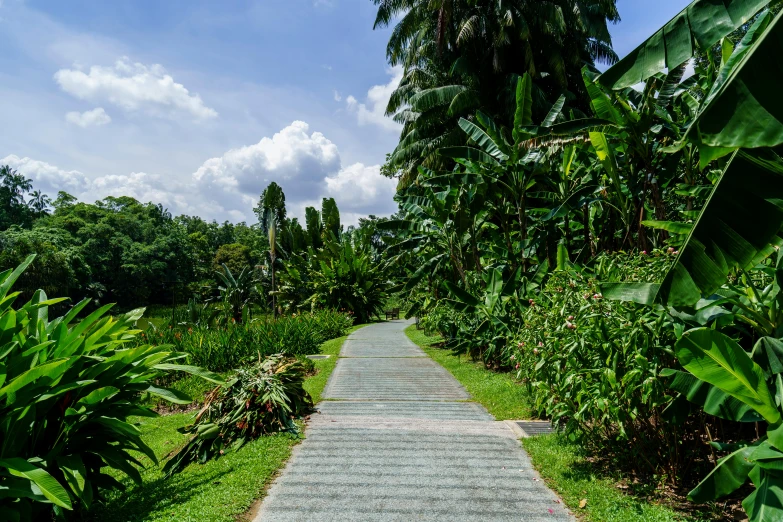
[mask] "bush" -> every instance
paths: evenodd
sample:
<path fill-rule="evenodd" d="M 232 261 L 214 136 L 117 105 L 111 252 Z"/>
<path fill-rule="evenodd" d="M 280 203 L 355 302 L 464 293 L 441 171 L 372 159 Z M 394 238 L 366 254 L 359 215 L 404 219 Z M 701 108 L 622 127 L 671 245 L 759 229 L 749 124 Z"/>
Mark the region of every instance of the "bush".
<path fill-rule="evenodd" d="M 629 303 L 604 300 L 598 289 L 596 279 L 583 273 L 559 271 L 552 274 L 544 289 L 523 314 L 524 325 L 509 345 L 509 359 L 531 392 L 538 415 L 551 418 L 569 432 L 578 432 L 591 450 L 607 455 L 607 450 L 627 458 L 649 473 L 676 473 L 682 463 L 684 434 L 678 427 L 668 422 L 663 412 L 675 395 L 659 375 L 664 368 L 679 368 L 672 348 L 676 340 L 671 317 L 664 311 Z M 647 278 L 666 267 L 668 258 L 661 254 L 650 259 L 622 254 L 623 258 L 604 256 L 597 265 L 597 275 L 604 281 L 610 277 L 628 280 Z"/>
<path fill-rule="evenodd" d="M 292 418 L 310 411 L 313 401 L 303 387 L 306 372 L 301 363 L 282 354 L 277 354 L 268 357 L 250 368 L 238 370 L 236 376 L 227 383 L 214 389 L 207 397 L 203 408 L 197 415 L 193 423 L 178 431 L 194 435 L 165 465 L 164 472 L 171 474 L 180 471 L 190 463 L 197 461 L 203 463 L 224 454 L 226 448 L 238 449 L 248 442 L 268 433 L 282 430 L 298 432 Z"/>
<path fill-rule="evenodd" d="M 108 467 L 123 472 L 136 482 L 142 481 L 132 451 L 142 452 L 156 462 L 154 453 L 142 440 L 138 428 L 126 420 L 131 416 L 156 416 L 154 412 L 140 405 L 140 394 L 150 393 L 176 403 L 191 402 L 184 395 L 157 385 L 156 381 L 172 370 L 187 371 L 221 383 L 219 377 L 199 369 L 176 364 L 182 356 L 166 347 L 139 343 L 129 348 L 138 332 L 131 327 L 142 316 L 142 309 L 115 318 L 106 315 L 111 305 L 103 306 L 79 322 L 75 319 L 90 301 L 86 299 L 73 307 L 67 315 L 49 320 L 49 307 L 63 299 L 48 299 L 43 291 L 36 291 L 31 300 L 17 309 L 12 306 L 19 293 L 9 293 L 12 284 L 33 260 L 33 255 L 14 271 L 0 272 L 0 512 L 2 520 L 47 520 L 68 510 L 87 509 L 104 489 L 121 488 L 120 482 L 105 472 Z"/>

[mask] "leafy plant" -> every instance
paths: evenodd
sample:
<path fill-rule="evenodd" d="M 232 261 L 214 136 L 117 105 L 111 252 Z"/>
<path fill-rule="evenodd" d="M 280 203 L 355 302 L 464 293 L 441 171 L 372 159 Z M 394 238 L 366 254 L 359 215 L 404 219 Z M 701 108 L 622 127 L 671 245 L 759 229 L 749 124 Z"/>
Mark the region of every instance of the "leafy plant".
<path fill-rule="evenodd" d="M 359 323 L 367 322 L 372 316 L 377 316 L 381 311 L 390 287 L 384 264 L 374 263 L 369 253 L 363 250 L 361 245 L 354 245 L 350 238 L 343 238 L 339 244 L 333 236 L 332 240 L 325 243 L 324 250 L 318 258 L 319 269 L 311 272 L 313 294 L 310 298 L 311 302 L 322 307 L 347 311 L 353 314 Z"/>
<path fill-rule="evenodd" d="M 19 293 L 10 291 L 13 284 L 33 260 L 32 255 L 21 266 L 0 272 L 0 492 L 0 512 L 4 520 L 41 520 L 76 509 L 88 509 L 104 490 L 124 487 L 106 469 L 112 468 L 139 482 L 138 461 L 131 452 L 141 452 L 156 461 L 155 455 L 144 442 L 137 427 L 127 420 L 132 416 L 155 416 L 154 412 L 140 404 L 141 394 L 149 393 L 178 404 L 190 403 L 189 397 L 156 384 L 158 380 L 171 371 L 189 372 L 218 383 L 222 381 L 218 376 L 197 367 L 182 364 L 183 354 L 172 351 L 170 346 L 130 345 L 139 332 L 132 327 L 142 314 L 141 309 L 116 317 L 106 315 L 112 305 L 103 306 L 80 320 L 76 319 L 89 303 L 88 299 L 79 303 L 63 316 L 49 319 L 49 308 L 64 299 L 50 299 L 40 290 L 29 301 L 16 309 L 13 305 Z"/>
<path fill-rule="evenodd" d="M 237 450 L 246 443 L 265 434 L 283 430 L 296 432 L 297 428 L 292 419 L 310 411 L 313 402 L 303 387 L 305 370 L 301 363 L 282 354 L 267 357 L 251 367 L 238 370 L 236 375 L 225 384 L 214 389 L 206 398 L 205 403 L 192 424 L 180 429 L 182 433 L 192 434 L 192 438 L 167 461 L 163 471 L 170 475 L 180 471 L 193 461 L 203 463 L 212 458 L 217 458 L 229 449 Z"/>

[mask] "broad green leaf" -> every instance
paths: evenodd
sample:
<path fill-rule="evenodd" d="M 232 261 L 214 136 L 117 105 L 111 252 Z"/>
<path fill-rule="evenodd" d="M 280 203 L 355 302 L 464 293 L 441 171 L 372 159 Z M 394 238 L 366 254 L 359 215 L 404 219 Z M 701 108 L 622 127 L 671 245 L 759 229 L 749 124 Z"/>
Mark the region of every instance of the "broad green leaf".
<path fill-rule="evenodd" d="M 481 304 L 479 300 L 467 292 L 463 289 L 452 283 L 447 280 L 444 284 L 449 292 L 455 300 L 464 304 L 471 308 L 475 308 Z"/>
<path fill-rule="evenodd" d="M 757 488 L 741 503 L 748 516 L 750 522 L 763 522 L 783 520 L 783 479 L 774 473 L 767 472 L 759 466 L 755 466 L 749 473 L 749 476 Z"/>
<path fill-rule="evenodd" d="M 641 222 L 644 226 L 651 228 L 663 230 L 675 234 L 687 234 L 692 230 L 693 225 L 689 223 L 670 221 L 649 220 L 645 220 Z"/>
<path fill-rule="evenodd" d="M 188 395 L 180 391 L 168 388 L 151 385 L 144 390 L 145 391 L 158 396 L 170 402 L 177 404 L 191 404 L 193 401 Z"/>
<path fill-rule="evenodd" d="M 781 421 L 781 415 L 766 384 L 763 371 L 734 340 L 718 331 L 706 328 L 697 328 L 685 333 L 675 346 L 677 357 L 684 368 L 695 376 L 754 408 L 768 423 L 775 424 Z"/>
<path fill-rule="evenodd" d="M 456 159 L 466 159 L 470 161 L 499 165 L 498 161 L 490 155 L 482 150 L 473 147 L 461 146 L 456 146 L 452 147 L 446 147 L 438 149 L 438 153 L 443 156 Z"/>
<path fill-rule="evenodd" d="M 558 116 L 560 115 L 564 106 L 566 100 L 565 95 L 561 95 L 552 107 L 543 121 L 540 127 L 550 127 L 554 125 Z"/>
<path fill-rule="evenodd" d="M 671 369 L 667 369 L 660 372 L 660 377 L 674 377 L 668 386 L 682 394 L 688 401 L 700 407 L 707 413 L 723 419 L 739 422 L 756 422 L 764 420 L 752 407 L 736 399 L 719 389 L 704 381 L 700 380 L 690 373 Z"/>
<path fill-rule="evenodd" d="M 694 0 L 663 27 L 625 57 L 601 75 L 598 80 L 603 85 L 614 90 L 632 86 L 643 81 L 666 68 L 672 70 L 692 57 L 697 48 L 707 49 L 749 20 L 760 10 L 769 3 L 769 0 Z"/>
<path fill-rule="evenodd" d="M 735 451 L 730 454 L 719 459 L 714 469 L 692 490 L 688 493 L 687 498 L 693 502 L 702 503 L 718 499 L 735 491 L 747 481 L 749 473 L 754 466 L 748 459 L 749 455 L 756 450 L 756 446 L 746 446 Z"/>
<path fill-rule="evenodd" d="M 648 305 L 652 305 L 660 289 L 660 284 L 654 283 L 601 283 L 601 291 L 604 298 L 608 299 L 631 302 Z"/>
<path fill-rule="evenodd" d="M 522 134 L 519 129 L 533 124 L 532 117 L 532 80 L 529 74 L 525 73 L 523 77 L 518 80 L 516 91 L 516 108 L 514 118 L 512 136 L 515 143 L 519 142 Z"/>
<path fill-rule="evenodd" d="M 708 96 L 701 111 L 690 127 L 688 133 L 689 137 L 711 147 L 734 148 L 774 147 L 783 143 L 783 109 L 776 84 L 768 79 L 783 77 L 783 64 L 778 58 L 783 52 L 783 13 L 779 13 L 755 45 L 744 52 L 723 84 Z"/>
<path fill-rule="evenodd" d="M 42 494 L 53 503 L 58 506 L 71 510 L 72 504 L 69 495 L 63 486 L 46 471 L 21 458 L 7 458 L 5 459 L 0 459 L 0 467 L 6 468 L 11 475 L 28 479 L 32 482 L 40 489 Z"/>
<path fill-rule="evenodd" d="M 460 118 L 459 123 L 460 128 L 483 150 L 499 161 L 505 161 L 509 157 L 503 153 L 491 137 L 479 127 L 471 122 L 463 118 Z"/>
<path fill-rule="evenodd" d="M 723 172 L 705 207 L 686 240 L 674 265 L 667 274 L 662 284 L 658 301 L 671 306 L 691 306 L 704 296 L 709 296 L 725 283 L 729 272 L 737 268 L 746 269 L 757 264 L 759 253 L 772 251 L 767 248 L 776 237 L 783 224 L 783 160 L 769 149 L 759 149 L 735 153 Z"/>
<path fill-rule="evenodd" d="M 0 299 L 6 297 L 10 289 L 14 283 L 34 260 L 36 256 L 35 254 L 29 256 L 17 267 L 13 271 L 7 270 L 2 273 L 2 277 L 0 277 Z"/>
<path fill-rule="evenodd" d="M 218 384 L 225 384 L 225 380 L 215 373 L 197 366 L 187 365 L 171 364 L 165 363 L 167 364 L 158 364 L 153 367 L 156 369 L 174 371 L 180 371 L 188 373 Z"/>

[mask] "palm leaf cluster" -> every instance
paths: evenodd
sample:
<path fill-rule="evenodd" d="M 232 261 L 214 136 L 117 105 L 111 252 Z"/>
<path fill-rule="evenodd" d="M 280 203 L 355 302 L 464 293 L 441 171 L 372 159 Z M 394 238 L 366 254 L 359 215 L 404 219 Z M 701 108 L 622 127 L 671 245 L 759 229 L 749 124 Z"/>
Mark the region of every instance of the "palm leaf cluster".
<path fill-rule="evenodd" d="M 390 158 L 390 164 L 404 175 L 404 181 L 408 182 L 420 163 L 436 168 L 440 161 L 434 153 L 438 147 L 464 143 L 464 137 L 457 127 L 459 117 L 470 117 L 478 108 L 504 123 L 510 123 L 505 116 L 513 112 L 517 79 L 526 72 L 534 79 L 536 106 L 541 108 L 546 101 L 564 94 L 575 107 L 585 109 L 586 99 L 579 74 L 583 65 L 598 62 L 613 63 L 617 60 L 606 23 L 620 20 L 613 0 L 576 0 L 533 1 L 524 0 L 478 1 L 456 0 L 425 1 L 421 0 L 373 0 L 378 7 L 375 28 L 395 24 L 387 48 L 388 63 L 403 67 L 403 76 L 387 107 L 387 113 L 403 126 L 400 142 Z"/>

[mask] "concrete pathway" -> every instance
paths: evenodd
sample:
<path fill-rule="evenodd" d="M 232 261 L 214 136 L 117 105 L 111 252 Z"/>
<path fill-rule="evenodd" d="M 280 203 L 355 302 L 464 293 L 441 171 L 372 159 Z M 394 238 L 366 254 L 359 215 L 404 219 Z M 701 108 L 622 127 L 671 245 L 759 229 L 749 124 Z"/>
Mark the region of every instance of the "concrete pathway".
<path fill-rule="evenodd" d="M 272 485 L 255 521 L 557 521 L 574 520 L 539 478 L 512 430 L 504 423 L 495 421 L 481 405 L 467 401 L 469 393 L 444 369 L 409 340 L 403 331 L 411 322 L 393 321 L 367 326 L 353 333 L 343 345 L 341 355 L 322 397 L 328 399 L 318 405 L 320 413 L 312 416 L 306 432 L 307 438 L 298 446 L 280 477 Z"/>

